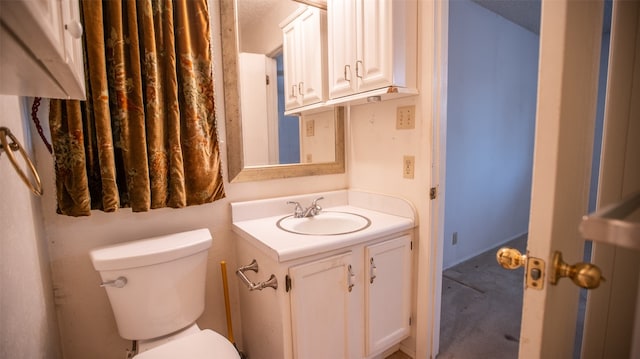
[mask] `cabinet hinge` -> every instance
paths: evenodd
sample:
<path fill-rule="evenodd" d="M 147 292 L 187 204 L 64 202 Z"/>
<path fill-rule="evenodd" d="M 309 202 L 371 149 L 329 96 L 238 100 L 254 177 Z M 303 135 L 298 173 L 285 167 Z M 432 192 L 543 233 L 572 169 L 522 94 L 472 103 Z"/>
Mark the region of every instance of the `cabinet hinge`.
<path fill-rule="evenodd" d="M 286 275 L 285 278 L 285 291 L 288 292 L 291 290 L 291 279 L 289 275 Z"/>
<path fill-rule="evenodd" d="M 413 241 L 410 241 L 410 249 L 412 252 L 413 248 Z"/>
<path fill-rule="evenodd" d="M 429 192 L 430 196 L 430 198 L 431 200 L 436 199 L 437 195 L 436 187 L 431 187 Z"/>
<path fill-rule="evenodd" d="M 266 85 L 269 85 L 270 83 L 270 79 L 269 75 L 266 75 Z"/>
<path fill-rule="evenodd" d="M 412 317 L 409 317 L 409 326 L 413 325 L 412 324 Z"/>

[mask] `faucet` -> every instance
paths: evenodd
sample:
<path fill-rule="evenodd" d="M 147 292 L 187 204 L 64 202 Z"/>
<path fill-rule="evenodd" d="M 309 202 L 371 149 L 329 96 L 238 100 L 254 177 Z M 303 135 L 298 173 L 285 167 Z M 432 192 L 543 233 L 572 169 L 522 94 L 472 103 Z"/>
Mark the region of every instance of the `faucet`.
<path fill-rule="evenodd" d="M 321 197 L 315 199 L 309 207 L 305 209 L 301 206 L 299 202 L 293 201 L 288 201 L 287 204 L 295 204 L 294 214 L 294 218 L 301 218 L 312 217 L 319 214 L 322 210 L 321 206 L 317 202 L 325 198 L 321 196 Z"/>

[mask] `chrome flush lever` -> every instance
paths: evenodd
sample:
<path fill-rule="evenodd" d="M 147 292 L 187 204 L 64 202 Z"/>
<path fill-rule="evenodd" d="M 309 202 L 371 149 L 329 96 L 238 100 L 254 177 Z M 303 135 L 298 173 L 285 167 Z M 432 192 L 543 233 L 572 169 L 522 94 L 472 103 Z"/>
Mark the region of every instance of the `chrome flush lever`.
<path fill-rule="evenodd" d="M 114 280 L 106 281 L 101 283 L 99 287 L 110 287 L 123 288 L 127 283 L 127 278 L 122 276 Z"/>

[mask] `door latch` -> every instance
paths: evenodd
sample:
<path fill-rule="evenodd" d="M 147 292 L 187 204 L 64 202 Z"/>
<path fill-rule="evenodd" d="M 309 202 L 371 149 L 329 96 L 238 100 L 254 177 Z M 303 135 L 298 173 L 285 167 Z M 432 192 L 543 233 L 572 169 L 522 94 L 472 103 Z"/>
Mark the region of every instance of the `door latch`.
<path fill-rule="evenodd" d="M 545 266 L 544 260 L 534 257 L 529 257 L 523 254 L 518 249 L 507 247 L 502 247 L 497 251 L 496 256 L 497 261 L 503 268 L 513 270 L 521 267 L 525 268 L 526 287 L 534 289 L 542 290 L 544 286 Z"/>

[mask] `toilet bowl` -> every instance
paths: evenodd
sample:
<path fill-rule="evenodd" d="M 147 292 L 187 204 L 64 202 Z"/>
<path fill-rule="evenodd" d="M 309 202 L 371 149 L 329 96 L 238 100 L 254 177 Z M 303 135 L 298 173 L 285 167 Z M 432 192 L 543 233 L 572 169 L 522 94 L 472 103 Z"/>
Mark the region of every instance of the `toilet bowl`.
<path fill-rule="evenodd" d="M 89 253 L 95 269 L 100 275 L 114 314 L 120 336 L 137 342 L 138 352 L 134 359 L 160 359 L 179 358 L 202 359 L 208 358 L 237 359 L 239 355 L 234 346 L 223 336 L 209 329 L 200 329 L 194 321 L 204 312 L 204 297 L 207 254 L 212 242 L 211 234 L 206 228 L 192 231 L 179 233 L 124 243 L 95 249 Z"/>

